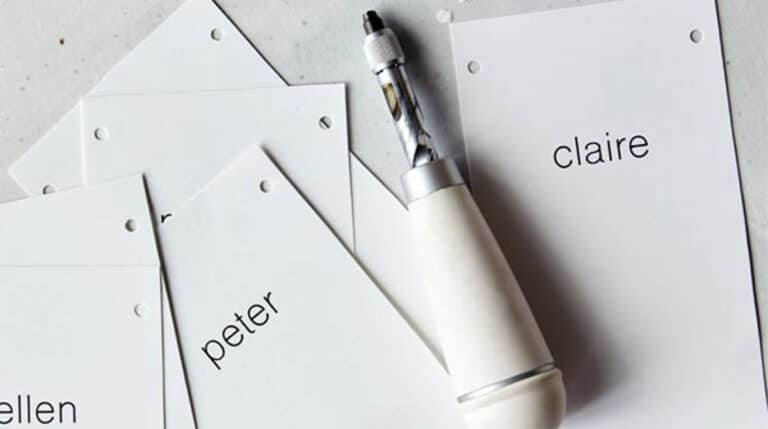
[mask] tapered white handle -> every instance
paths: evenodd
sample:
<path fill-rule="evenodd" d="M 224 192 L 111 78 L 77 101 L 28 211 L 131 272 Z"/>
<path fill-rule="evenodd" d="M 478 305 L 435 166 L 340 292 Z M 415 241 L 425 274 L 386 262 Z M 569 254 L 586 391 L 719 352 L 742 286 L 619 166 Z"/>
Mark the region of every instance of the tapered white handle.
<path fill-rule="evenodd" d="M 466 186 L 462 184 L 454 184 L 413 199 L 409 204 L 413 241 L 419 261 L 419 274 L 428 289 L 443 353 L 463 412 L 469 427 L 473 429 L 558 428 L 563 418 L 565 410 L 565 394 L 561 373 L 556 367 L 531 311 L 503 254 Z"/>

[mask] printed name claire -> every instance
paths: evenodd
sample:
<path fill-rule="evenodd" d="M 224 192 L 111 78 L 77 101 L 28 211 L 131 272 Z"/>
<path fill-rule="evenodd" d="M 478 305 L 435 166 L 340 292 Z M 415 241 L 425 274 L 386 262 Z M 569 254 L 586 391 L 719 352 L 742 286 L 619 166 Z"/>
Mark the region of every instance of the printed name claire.
<path fill-rule="evenodd" d="M 609 162 L 619 161 L 625 158 L 624 154 L 628 153 L 631 157 L 639 159 L 647 156 L 649 152 L 649 142 L 647 138 L 641 134 L 637 134 L 631 137 L 622 137 L 612 140 L 610 135 L 607 131 L 605 134 L 606 139 L 605 142 L 591 141 L 582 146 L 577 135 L 575 136 L 573 146 L 563 145 L 556 147 L 553 153 L 553 161 L 560 169 L 567 169 L 573 166 L 594 165 Z"/>

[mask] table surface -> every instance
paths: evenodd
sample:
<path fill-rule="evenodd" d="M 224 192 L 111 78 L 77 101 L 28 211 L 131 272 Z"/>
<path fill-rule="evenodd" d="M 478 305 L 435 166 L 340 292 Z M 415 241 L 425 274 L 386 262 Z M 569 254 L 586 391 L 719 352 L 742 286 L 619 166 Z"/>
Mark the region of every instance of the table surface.
<path fill-rule="evenodd" d="M 389 188 L 399 195 L 399 175 L 407 166 L 389 121 L 381 97 L 361 54 L 361 13 L 370 8 L 377 9 L 389 20 L 416 61 L 411 72 L 428 124 L 441 124 L 431 129 L 443 152 L 463 158 L 457 97 L 454 83 L 448 25 L 436 17 L 443 10 L 456 21 L 595 3 L 601 0 L 463 0 L 382 0 L 276 1 L 218 0 L 220 6 L 290 85 L 344 81 L 348 86 L 348 94 L 351 148 Z M 0 0 L 0 171 L 4 171 L 86 93 L 116 63 L 178 7 L 182 0 L 150 0 L 127 2 L 119 0 L 84 0 L 61 2 L 46 0 Z M 730 0 L 718 4 L 729 92 L 749 233 L 758 305 L 765 315 L 768 310 L 768 147 L 768 28 L 768 1 Z M 8 176 L 0 173 L 0 202 L 24 196 Z M 768 339 L 768 316 L 763 317 L 762 334 Z"/>

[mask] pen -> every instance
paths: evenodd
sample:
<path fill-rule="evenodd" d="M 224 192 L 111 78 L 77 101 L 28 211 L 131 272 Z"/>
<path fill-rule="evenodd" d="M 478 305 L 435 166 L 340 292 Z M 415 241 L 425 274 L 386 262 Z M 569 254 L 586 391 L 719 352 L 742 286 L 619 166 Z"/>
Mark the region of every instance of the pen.
<path fill-rule="evenodd" d="M 440 157 L 423 125 L 420 108 L 405 70 L 406 59 L 396 35 L 373 10 L 363 15 L 365 34 L 363 49 L 368 63 L 378 80 L 411 168 L 402 175 L 402 183 L 407 202 L 419 275 L 428 291 L 442 351 L 455 389 L 458 404 L 470 429 L 558 428 L 565 414 L 565 393 L 561 372 L 557 368 L 532 313 L 500 248 L 463 180 L 453 159 Z"/>

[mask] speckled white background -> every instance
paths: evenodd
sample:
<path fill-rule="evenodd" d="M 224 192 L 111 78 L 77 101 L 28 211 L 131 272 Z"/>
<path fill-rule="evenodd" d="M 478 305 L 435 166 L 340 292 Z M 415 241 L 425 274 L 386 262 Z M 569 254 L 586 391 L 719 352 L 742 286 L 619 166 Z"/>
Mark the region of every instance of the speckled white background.
<path fill-rule="evenodd" d="M 399 194 L 398 177 L 406 166 L 379 93 L 360 52 L 362 35 L 360 15 L 367 9 L 377 8 L 398 31 L 411 56 L 417 58 L 411 72 L 427 117 L 427 124 L 446 153 L 462 154 L 447 24 L 437 21 L 438 10 L 451 10 L 456 21 L 591 3 L 601 0 L 467 0 L 327 0 L 218 0 L 220 5 L 289 84 L 347 82 L 352 150 L 392 189 Z M 178 7 L 182 0 L 0 0 L 0 202 L 24 196 L 5 173 L 7 167 L 63 115 L 121 58 Z M 757 294 L 764 314 L 768 311 L 768 25 L 768 2 L 751 0 L 720 0 L 719 9 L 732 112 L 749 229 Z M 768 313 L 762 323 L 768 328 Z"/>

